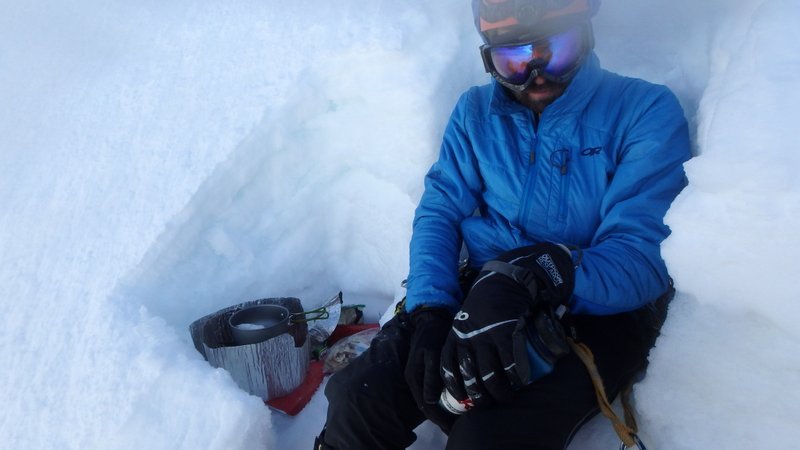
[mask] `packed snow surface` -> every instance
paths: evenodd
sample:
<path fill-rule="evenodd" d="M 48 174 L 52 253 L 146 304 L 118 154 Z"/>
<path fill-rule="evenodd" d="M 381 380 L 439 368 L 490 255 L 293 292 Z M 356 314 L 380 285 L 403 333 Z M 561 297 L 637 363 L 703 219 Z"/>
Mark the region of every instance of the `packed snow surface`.
<path fill-rule="evenodd" d="M 0 448 L 22 449 L 308 449 L 324 421 L 326 400 L 319 392 L 299 417 L 283 417 L 237 387 L 225 370 L 211 368 L 193 348 L 187 327 L 193 320 L 229 305 L 262 297 L 295 296 L 311 307 L 341 290 L 346 303 L 366 303 L 368 319 L 376 321 L 402 292 L 414 206 L 421 195 L 422 177 L 437 154 L 441 132 L 458 95 L 471 85 L 485 83 L 467 0 L 405 1 L 236 0 L 231 2 L 84 0 L 3 2 L 0 12 L 0 381 Z M 697 157 L 685 166 L 691 183 L 676 201 L 666 219 L 673 231 L 663 250 L 678 291 L 646 377 L 634 391 L 644 439 L 654 449 L 793 449 L 800 438 L 800 327 L 800 288 L 794 263 L 800 247 L 800 183 L 796 174 L 800 159 L 795 112 L 800 100 L 800 41 L 796 37 L 800 3 L 795 0 L 607 0 L 595 21 L 598 54 L 607 69 L 669 85 L 681 99 L 691 126 Z M 618 446 L 609 426 L 598 417 L 573 441 L 572 449 L 612 449 Z M 442 449 L 444 437 L 430 425 L 422 425 L 414 449 Z"/>

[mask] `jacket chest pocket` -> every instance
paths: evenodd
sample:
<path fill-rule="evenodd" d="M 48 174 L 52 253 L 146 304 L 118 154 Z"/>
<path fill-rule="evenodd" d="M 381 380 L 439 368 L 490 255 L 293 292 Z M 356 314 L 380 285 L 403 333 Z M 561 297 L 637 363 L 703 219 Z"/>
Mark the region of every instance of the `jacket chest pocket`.
<path fill-rule="evenodd" d="M 526 186 L 520 217 L 520 225 L 528 235 L 537 240 L 548 239 L 566 243 L 580 244 L 589 242 L 600 221 L 600 213 L 603 200 L 613 176 L 613 165 L 607 153 L 598 151 L 598 147 L 589 147 L 585 148 L 560 146 L 555 149 L 537 157 L 535 165 L 531 166 L 530 180 L 534 182 Z"/>
<path fill-rule="evenodd" d="M 538 149 L 534 163 L 530 166 L 530 172 L 525 190 L 525 197 L 522 202 L 520 216 L 522 224 L 530 234 L 537 236 L 558 233 L 566 222 L 569 210 L 568 203 L 572 172 L 570 167 L 573 157 L 572 151 L 568 147 L 557 146 L 554 150 Z"/>

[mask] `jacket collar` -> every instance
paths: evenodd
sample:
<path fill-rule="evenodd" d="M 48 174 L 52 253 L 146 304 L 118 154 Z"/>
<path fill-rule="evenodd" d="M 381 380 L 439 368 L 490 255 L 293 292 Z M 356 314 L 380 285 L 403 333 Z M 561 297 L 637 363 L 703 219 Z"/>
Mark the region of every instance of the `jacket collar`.
<path fill-rule="evenodd" d="M 544 115 L 548 116 L 565 114 L 582 110 L 590 100 L 600 82 L 602 71 L 596 55 L 592 50 L 563 94 L 544 110 Z M 492 79 L 493 90 L 489 108 L 489 114 L 506 115 L 528 112 L 527 108 L 516 100 L 504 87 Z"/>

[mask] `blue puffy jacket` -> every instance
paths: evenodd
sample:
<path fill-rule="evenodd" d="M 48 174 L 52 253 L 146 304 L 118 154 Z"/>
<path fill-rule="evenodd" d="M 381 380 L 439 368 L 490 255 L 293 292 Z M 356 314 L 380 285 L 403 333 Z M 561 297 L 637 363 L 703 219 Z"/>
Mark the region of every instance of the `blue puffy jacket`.
<path fill-rule="evenodd" d="M 426 176 L 424 193 L 416 211 L 411 246 L 406 308 L 410 311 L 423 304 L 458 311 L 462 299 L 457 280 L 457 266 L 462 242 L 466 245 L 472 267 L 478 267 L 507 250 L 547 241 L 569 245 L 576 268 L 575 290 L 569 304 L 573 313 L 610 314 L 636 309 L 655 299 L 668 289 L 668 274 L 659 247 L 670 231 L 662 221 L 669 206 L 687 182 L 682 164 L 691 157 L 687 123 L 676 97 L 665 87 L 617 75 L 601 69 L 596 56 L 592 53 L 562 96 L 546 108 L 535 127 L 533 112 L 514 100 L 498 83 L 472 88 L 462 95 L 453 112 L 443 138 L 439 159 Z"/>

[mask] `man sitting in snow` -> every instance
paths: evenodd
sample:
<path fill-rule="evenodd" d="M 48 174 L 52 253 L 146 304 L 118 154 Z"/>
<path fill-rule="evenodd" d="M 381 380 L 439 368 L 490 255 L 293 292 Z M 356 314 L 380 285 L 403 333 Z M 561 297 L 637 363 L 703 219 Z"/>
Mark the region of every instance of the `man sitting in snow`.
<path fill-rule="evenodd" d="M 473 0 L 475 23 L 484 42 L 480 53 L 494 83 L 468 90 L 455 106 L 444 136 L 439 158 L 425 178 L 425 190 L 415 215 L 405 307 L 381 329 L 368 351 L 330 379 L 326 389 L 329 405 L 326 428 L 317 440 L 316 449 L 403 449 L 415 442 L 414 428 L 429 418 L 448 434 L 447 449 L 564 449 L 578 428 L 597 412 L 596 394 L 586 369 L 566 344 L 563 333 L 591 348 L 606 388 L 612 398 L 644 368 L 672 289 L 659 246 L 670 232 L 662 221 L 669 205 L 686 184 L 682 163 L 691 157 L 687 125 L 678 101 L 667 88 L 603 71 L 593 50 L 592 18 L 600 0 Z M 468 269 L 458 269 L 462 244 L 468 252 Z"/>

